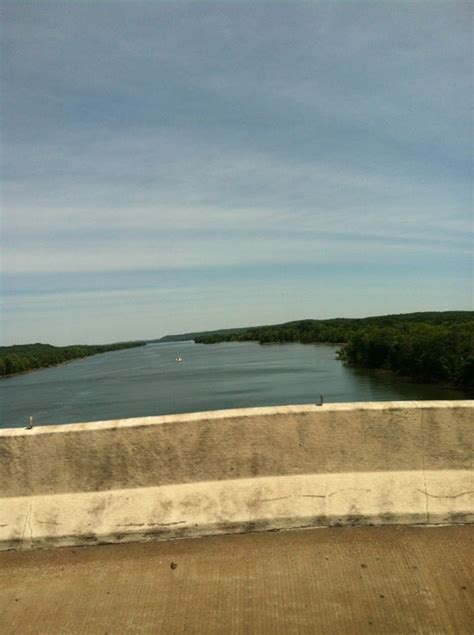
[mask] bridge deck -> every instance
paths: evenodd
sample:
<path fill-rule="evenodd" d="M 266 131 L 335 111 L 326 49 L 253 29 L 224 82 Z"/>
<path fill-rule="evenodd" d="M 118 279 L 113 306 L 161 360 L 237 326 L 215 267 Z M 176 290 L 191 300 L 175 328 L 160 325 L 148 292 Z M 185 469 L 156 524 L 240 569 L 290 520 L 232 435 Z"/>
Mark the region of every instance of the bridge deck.
<path fill-rule="evenodd" d="M 412 633 L 474 633 L 473 554 L 474 526 L 454 526 L 433 528 L 407 527 L 350 527 L 209 537 L 176 541 L 0 553 L 0 631 L 4 635 L 12 633 L 242 633 Z"/>

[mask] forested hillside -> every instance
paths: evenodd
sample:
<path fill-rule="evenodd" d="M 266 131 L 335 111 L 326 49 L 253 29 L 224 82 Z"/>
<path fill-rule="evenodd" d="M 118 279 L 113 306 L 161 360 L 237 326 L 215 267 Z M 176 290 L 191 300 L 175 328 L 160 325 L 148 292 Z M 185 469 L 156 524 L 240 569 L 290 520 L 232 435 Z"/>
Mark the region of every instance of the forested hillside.
<path fill-rule="evenodd" d="M 304 320 L 272 326 L 262 326 L 228 334 L 214 333 L 196 338 L 197 343 L 214 343 L 224 341 L 257 341 L 263 344 L 290 342 L 313 343 L 341 343 L 340 358 L 348 364 L 394 371 L 418 380 L 447 383 L 474 391 L 474 312 L 461 311 L 457 312 L 431 312 L 381 316 L 359 319 Z"/>
<path fill-rule="evenodd" d="M 52 366 L 72 360 L 110 351 L 140 346 L 144 345 L 146 342 L 124 342 L 115 344 L 101 345 L 78 345 L 59 347 L 40 343 L 24 345 L 17 345 L 5 347 L 0 347 L 0 378 L 17 373 Z"/>
<path fill-rule="evenodd" d="M 152 342 L 174 342 L 195 340 L 209 336 L 222 336 L 226 338 L 246 331 L 250 327 L 241 327 L 239 328 L 224 329 L 208 331 L 190 332 L 182 334 L 173 334 L 164 336 L 154 340 L 149 340 Z M 223 339 L 218 341 L 224 341 Z"/>

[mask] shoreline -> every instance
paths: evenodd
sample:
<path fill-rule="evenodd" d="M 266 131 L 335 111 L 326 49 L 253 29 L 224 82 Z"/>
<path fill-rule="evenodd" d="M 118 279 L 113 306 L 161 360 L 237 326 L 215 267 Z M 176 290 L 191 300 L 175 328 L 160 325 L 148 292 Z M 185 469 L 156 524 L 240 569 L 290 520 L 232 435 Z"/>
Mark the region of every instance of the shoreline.
<path fill-rule="evenodd" d="M 0 376 L 0 380 L 2 379 L 6 379 L 20 375 L 22 375 L 36 371 L 44 370 L 48 368 L 52 368 L 57 367 L 68 364 L 72 362 L 87 358 L 112 352 L 119 350 L 125 350 L 129 348 L 136 348 L 146 346 L 147 342 L 133 346 L 127 346 L 116 348 L 112 348 L 108 350 L 97 351 L 84 355 L 73 357 L 60 362 L 27 369 L 13 373 L 6 374 Z"/>
<path fill-rule="evenodd" d="M 419 379 L 407 375 L 399 374 L 395 371 L 389 369 L 377 368 L 369 368 L 362 366 L 355 366 L 343 361 L 344 365 L 349 368 L 358 369 L 365 371 L 370 371 L 381 375 L 385 375 L 395 377 L 403 382 L 418 385 L 433 386 L 437 386 L 441 388 L 459 393 L 465 397 L 462 398 L 468 398 L 472 399 L 473 393 L 466 389 L 461 388 L 455 385 L 443 382 L 431 381 L 427 379 Z"/>
<path fill-rule="evenodd" d="M 459 393 L 462 398 L 474 398 L 474 391 L 457 386 L 453 384 L 427 379 L 421 379 L 408 375 L 400 374 L 393 370 L 381 368 L 373 368 L 351 364 L 345 360 L 340 351 L 336 351 L 336 355 L 335 359 L 348 368 L 357 369 L 383 374 L 390 375 L 399 379 L 405 383 L 410 383 L 419 385 L 436 386 Z M 231 343 L 238 344 L 252 342 L 261 346 L 297 344 L 314 346 L 323 345 L 338 347 L 344 346 L 348 342 L 340 342 L 336 343 L 330 342 L 300 342 L 296 341 L 288 342 L 261 342 L 257 340 L 248 340 L 236 341 L 224 340 L 220 342 L 194 342 L 205 345 L 213 345 L 225 343 Z"/>
<path fill-rule="evenodd" d="M 98 355 L 104 354 L 113 351 L 104 351 L 81 357 L 78 357 L 54 364 L 33 368 L 18 372 L 0 376 L 0 380 L 2 380 L 32 373 L 38 371 L 45 370 L 49 368 L 54 368 L 70 364 L 70 363 L 81 360 Z"/>
<path fill-rule="evenodd" d="M 45 370 L 49 368 L 53 368 L 69 364 L 73 362 L 78 360 L 85 359 L 92 356 L 91 355 L 84 357 L 80 357 L 68 360 L 54 364 L 29 369 L 5 375 L 0 376 L 0 380 L 3 380 L 23 375 L 29 374 L 33 372 L 38 371 Z M 95 354 L 101 354 L 100 352 Z"/>
<path fill-rule="evenodd" d="M 467 389 L 448 383 L 416 378 L 409 375 L 403 375 L 389 369 L 377 368 L 372 368 L 350 364 L 340 355 L 340 351 L 336 351 L 335 359 L 340 362 L 349 369 L 357 369 L 365 371 L 373 372 L 379 375 L 386 375 L 395 377 L 405 383 L 418 385 L 435 386 L 458 393 L 461 399 L 465 398 L 472 399 L 474 396 L 474 391 Z M 330 342 L 260 342 L 257 340 L 247 340 L 234 342 L 225 340 L 221 342 L 197 342 L 193 341 L 196 344 L 202 344 L 206 346 L 227 343 L 237 344 L 250 343 L 254 343 L 261 346 L 297 344 L 315 346 L 321 345 L 337 347 L 344 346 L 347 342 L 334 343 Z M 33 372 L 63 366 L 82 359 L 108 353 L 114 351 L 103 351 L 82 357 L 78 357 L 54 364 L 26 370 L 6 375 L 0 376 L 0 381 L 19 376 L 29 374 Z M 176 343 L 177 341 L 165 343 Z"/>

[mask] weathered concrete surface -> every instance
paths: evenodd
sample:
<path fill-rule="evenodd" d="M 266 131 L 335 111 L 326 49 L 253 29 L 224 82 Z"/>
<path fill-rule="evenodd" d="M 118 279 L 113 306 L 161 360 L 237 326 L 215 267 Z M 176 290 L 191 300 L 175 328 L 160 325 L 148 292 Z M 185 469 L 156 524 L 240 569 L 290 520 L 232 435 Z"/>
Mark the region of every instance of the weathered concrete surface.
<path fill-rule="evenodd" d="M 2 635 L 47 633 L 53 635 L 61 633 L 93 635 L 97 633 L 230 634 L 267 633 L 271 635 L 309 633 L 367 634 L 448 633 L 470 634 L 474 632 L 474 614 L 473 525 L 430 528 L 408 527 L 355 527 L 209 537 L 190 540 L 80 548 L 4 552 L 0 554 L 0 631 Z"/>
<path fill-rule="evenodd" d="M 0 548 L 102 543 L 278 528 L 348 524 L 463 523 L 474 521 L 474 490 L 472 440 L 473 401 L 448 402 L 407 402 L 261 408 L 36 428 L 32 430 L 0 430 Z"/>

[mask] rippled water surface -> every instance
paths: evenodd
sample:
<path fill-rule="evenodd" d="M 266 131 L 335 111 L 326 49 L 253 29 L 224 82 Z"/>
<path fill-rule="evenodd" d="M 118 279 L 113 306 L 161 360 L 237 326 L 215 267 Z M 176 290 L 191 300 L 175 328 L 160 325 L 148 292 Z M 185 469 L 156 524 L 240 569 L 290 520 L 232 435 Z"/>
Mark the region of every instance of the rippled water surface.
<path fill-rule="evenodd" d="M 0 380 L 0 427 L 25 426 L 31 414 L 38 424 L 67 423 L 208 410 L 269 405 L 315 403 L 322 392 L 325 402 L 337 402 L 464 398 L 459 392 L 431 385 L 409 383 L 389 374 L 345 367 L 334 355 L 338 347 L 327 345 L 260 345 L 256 343 L 224 343 L 213 345 L 201 345 L 190 342 L 150 344 L 145 347 L 116 351 L 79 360 L 60 366 Z M 177 364 L 176 357 L 182 357 L 183 361 Z"/>

